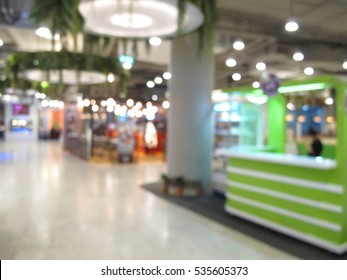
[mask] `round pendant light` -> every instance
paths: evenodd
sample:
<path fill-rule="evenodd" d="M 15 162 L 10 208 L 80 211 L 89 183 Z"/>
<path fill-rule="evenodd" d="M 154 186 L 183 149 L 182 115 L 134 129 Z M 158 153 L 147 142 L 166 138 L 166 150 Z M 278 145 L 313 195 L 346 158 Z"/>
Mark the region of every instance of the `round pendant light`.
<path fill-rule="evenodd" d="M 139 1 L 127 0 L 84 0 L 79 5 L 79 10 L 85 21 L 84 29 L 88 32 L 110 36 L 133 38 L 164 37 L 170 37 L 175 36 L 178 32 L 178 18 L 177 0 L 143 0 Z M 198 28 L 203 22 L 204 18 L 202 13 L 196 6 L 191 3 L 186 3 L 184 19 L 181 27 L 180 34 L 184 33 L 188 33 Z"/>
<path fill-rule="evenodd" d="M 48 76 L 49 78 L 48 82 L 55 84 L 59 83 L 61 77 L 61 82 L 68 85 L 85 84 L 94 84 L 105 83 L 107 79 L 106 75 L 102 73 L 93 71 L 79 71 L 79 73 L 74 70 L 66 69 L 62 70 L 61 76 L 58 70 L 50 70 L 49 75 L 44 71 L 37 69 L 29 69 L 20 73 L 20 76 L 25 79 L 32 81 L 46 81 Z"/>

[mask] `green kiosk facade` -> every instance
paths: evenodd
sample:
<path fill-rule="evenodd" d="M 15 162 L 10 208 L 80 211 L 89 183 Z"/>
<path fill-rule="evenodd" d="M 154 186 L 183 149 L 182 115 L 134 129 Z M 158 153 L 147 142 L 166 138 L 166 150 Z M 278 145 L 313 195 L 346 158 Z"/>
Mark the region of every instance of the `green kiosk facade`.
<path fill-rule="evenodd" d="M 264 115 L 258 116 L 266 122 L 263 131 L 261 145 L 241 145 L 230 147 L 224 152 L 227 159 L 227 186 L 225 210 L 231 214 L 291 236 L 338 254 L 342 254 L 347 251 L 347 122 L 346 84 L 334 77 L 325 76 L 305 80 L 286 82 L 281 85 L 276 95 L 268 98 L 264 108 Z M 307 132 L 312 125 L 319 132 L 324 146 L 321 157 L 308 157 L 304 149 L 309 143 Z M 262 96 L 262 91 L 251 88 L 225 89 L 230 94 L 236 93 L 246 95 Z"/>

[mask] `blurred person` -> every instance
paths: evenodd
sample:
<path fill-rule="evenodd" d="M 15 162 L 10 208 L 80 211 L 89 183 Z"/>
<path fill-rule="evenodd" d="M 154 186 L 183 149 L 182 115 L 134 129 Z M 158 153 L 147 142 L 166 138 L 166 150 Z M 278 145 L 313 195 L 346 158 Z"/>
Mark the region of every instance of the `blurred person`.
<path fill-rule="evenodd" d="M 308 132 L 308 134 L 311 138 L 312 139 L 310 145 L 308 155 L 311 156 L 316 157 L 321 155 L 323 149 L 323 145 L 321 141 L 318 136 L 318 132 L 315 129 L 311 128 L 310 128 Z"/>

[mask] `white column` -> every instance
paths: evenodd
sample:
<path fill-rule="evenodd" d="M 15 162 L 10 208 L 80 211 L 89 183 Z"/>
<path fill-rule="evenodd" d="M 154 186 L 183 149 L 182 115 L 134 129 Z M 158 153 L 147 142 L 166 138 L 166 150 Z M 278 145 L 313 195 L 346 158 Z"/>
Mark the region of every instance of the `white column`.
<path fill-rule="evenodd" d="M 212 153 L 212 132 L 211 121 L 212 111 L 211 98 L 213 67 L 213 58 L 212 51 L 204 50 L 200 54 L 197 45 L 197 36 L 194 34 L 181 38 L 177 38 L 172 41 L 171 57 L 171 66 L 172 78 L 169 86 L 170 98 L 170 105 L 168 121 L 168 148 L 167 152 L 168 174 L 169 177 L 183 176 L 185 179 L 201 181 L 206 189 L 210 180 Z"/>

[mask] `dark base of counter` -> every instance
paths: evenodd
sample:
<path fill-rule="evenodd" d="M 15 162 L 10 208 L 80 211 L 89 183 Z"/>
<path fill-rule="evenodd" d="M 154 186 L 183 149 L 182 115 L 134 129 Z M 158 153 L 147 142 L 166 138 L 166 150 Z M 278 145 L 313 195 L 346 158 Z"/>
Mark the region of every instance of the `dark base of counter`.
<path fill-rule="evenodd" d="M 278 249 L 286 252 L 302 259 L 309 260 L 347 260 L 347 253 L 341 255 L 337 255 L 287 236 L 252 223 L 232 215 L 227 214 L 224 209 L 225 198 L 223 195 L 215 193 L 205 195 L 198 197 L 177 197 L 173 195 L 169 195 L 162 192 L 162 184 L 160 182 L 156 183 L 146 184 L 142 186 L 144 189 L 153 193 L 164 199 L 177 204 L 197 213 L 213 220 L 260 241 L 268 244 Z"/>

